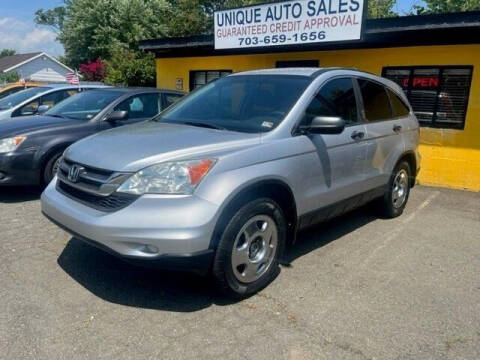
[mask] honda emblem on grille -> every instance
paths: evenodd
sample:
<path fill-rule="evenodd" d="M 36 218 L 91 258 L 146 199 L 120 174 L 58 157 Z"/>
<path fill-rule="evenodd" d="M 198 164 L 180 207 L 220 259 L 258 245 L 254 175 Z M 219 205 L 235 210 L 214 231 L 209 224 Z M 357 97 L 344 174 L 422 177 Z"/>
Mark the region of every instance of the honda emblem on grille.
<path fill-rule="evenodd" d="M 85 169 L 81 166 L 75 164 L 70 167 L 68 174 L 68 180 L 71 182 L 76 183 L 78 180 L 79 175 L 84 172 Z"/>

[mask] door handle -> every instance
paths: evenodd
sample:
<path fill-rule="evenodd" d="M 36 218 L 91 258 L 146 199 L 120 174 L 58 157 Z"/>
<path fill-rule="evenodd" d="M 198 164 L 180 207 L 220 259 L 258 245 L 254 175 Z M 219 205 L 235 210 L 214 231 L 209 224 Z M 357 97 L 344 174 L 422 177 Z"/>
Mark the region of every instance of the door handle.
<path fill-rule="evenodd" d="M 394 125 L 393 127 L 393 131 L 398 133 L 399 132 L 402 130 L 402 126 L 400 125 Z"/>
<path fill-rule="evenodd" d="M 365 135 L 364 132 L 360 131 L 353 131 L 351 135 L 351 138 L 356 140 L 363 139 L 364 135 Z"/>

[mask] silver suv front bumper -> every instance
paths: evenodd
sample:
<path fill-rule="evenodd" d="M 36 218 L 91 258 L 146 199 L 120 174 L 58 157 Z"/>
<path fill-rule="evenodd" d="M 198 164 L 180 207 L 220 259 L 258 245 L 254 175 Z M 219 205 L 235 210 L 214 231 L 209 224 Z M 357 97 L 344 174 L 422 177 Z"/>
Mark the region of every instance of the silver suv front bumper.
<path fill-rule="evenodd" d="M 183 256 L 190 257 L 196 253 L 201 254 L 209 251 L 210 243 L 218 215 L 218 206 L 194 195 L 186 196 L 144 195 L 123 209 L 113 212 L 103 212 L 87 206 L 64 195 L 56 189 L 56 177 L 49 185 L 43 193 L 41 199 L 42 212 L 53 221 L 77 237 L 88 240 L 123 257 L 140 260 L 159 259 L 170 256 Z"/>

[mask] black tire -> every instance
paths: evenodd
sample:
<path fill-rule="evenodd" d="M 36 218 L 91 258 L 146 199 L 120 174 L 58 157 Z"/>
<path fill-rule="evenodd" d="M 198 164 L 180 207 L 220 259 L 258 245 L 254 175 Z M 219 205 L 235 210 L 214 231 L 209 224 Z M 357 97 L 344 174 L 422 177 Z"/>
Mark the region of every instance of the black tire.
<path fill-rule="evenodd" d="M 411 176 L 411 171 L 408 162 L 404 161 L 398 163 L 391 175 L 387 191 L 383 197 L 378 200 L 378 204 L 380 215 L 386 218 L 394 218 L 400 216 L 403 212 L 408 201 L 410 192 Z M 394 194 L 398 188 L 396 186 L 400 180 L 399 177 L 402 177 L 402 173 L 406 178 L 402 180 L 402 184 L 405 180 L 405 192 L 401 202 L 395 200 Z"/>
<path fill-rule="evenodd" d="M 51 156 L 45 165 L 42 172 L 42 178 L 43 186 L 44 186 L 48 185 L 53 178 L 55 174 L 54 168 L 55 168 L 56 163 L 60 158 L 62 156 L 62 152 L 58 152 Z"/>
<path fill-rule="evenodd" d="M 213 278 L 217 289 L 227 296 L 237 299 L 245 298 L 259 291 L 265 287 L 275 279 L 279 272 L 279 261 L 284 251 L 287 235 L 287 224 L 282 210 L 276 202 L 269 198 L 260 198 L 241 206 L 228 223 L 222 233 L 219 242 L 216 252 L 213 264 L 212 271 Z M 239 274 L 238 267 L 235 270 L 232 262 L 232 252 L 241 230 L 251 222 L 250 226 L 254 226 L 264 220 L 254 222 L 258 218 L 262 219 L 273 220 L 273 225 L 272 229 L 276 235 L 276 245 L 269 258 L 269 265 L 262 264 L 258 265 L 259 278 L 255 280 L 247 282 L 243 282 L 238 279 Z M 248 257 L 252 255 L 251 249 L 253 245 L 245 245 L 249 248 L 245 251 Z M 272 235 L 268 241 L 269 245 L 274 240 Z M 264 271 L 260 271 L 262 266 L 265 266 Z M 257 266 L 252 262 L 248 262 L 254 266 Z M 266 231 L 260 229 L 257 231 Z"/>

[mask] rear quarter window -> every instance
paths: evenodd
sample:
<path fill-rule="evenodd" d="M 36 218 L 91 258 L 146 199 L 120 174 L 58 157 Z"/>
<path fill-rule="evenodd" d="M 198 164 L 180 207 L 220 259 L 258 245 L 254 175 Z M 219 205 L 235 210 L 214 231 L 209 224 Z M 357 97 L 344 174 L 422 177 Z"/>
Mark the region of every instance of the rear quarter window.
<path fill-rule="evenodd" d="M 387 92 L 389 96 L 392 106 L 395 118 L 396 117 L 401 117 L 408 116 L 410 112 L 409 109 L 405 103 L 401 100 L 399 96 L 394 93 L 394 92 L 387 88 Z"/>
<path fill-rule="evenodd" d="M 364 107 L 365 115 L 366 119 L 370 122 L 380 121 L 383 120 L 387 120 L 392 118 L 392 112 L 389 99 L 385 87 L 377 83 L 368 80 L 362 79 L 358 79 L 358 83 L 360 87 Z"/>

